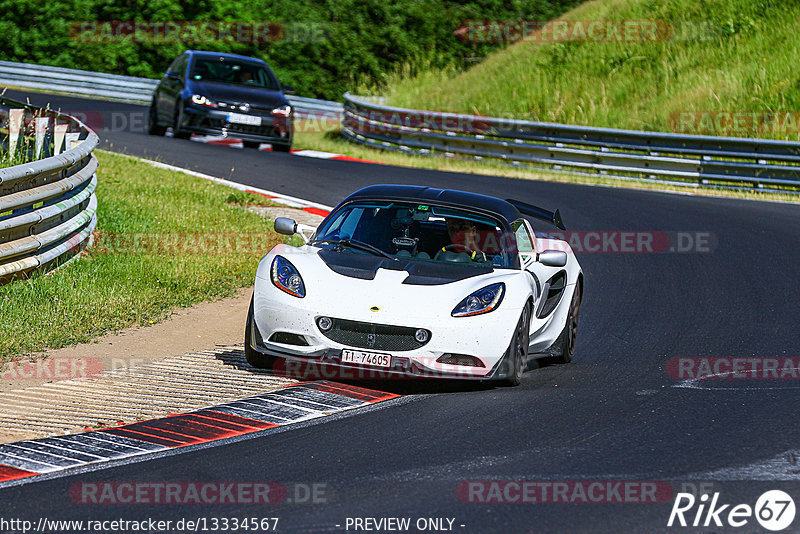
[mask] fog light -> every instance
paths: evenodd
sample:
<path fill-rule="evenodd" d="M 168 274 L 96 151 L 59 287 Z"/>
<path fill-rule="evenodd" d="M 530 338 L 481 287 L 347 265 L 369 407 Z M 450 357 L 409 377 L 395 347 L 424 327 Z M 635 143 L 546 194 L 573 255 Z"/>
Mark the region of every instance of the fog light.
<path fill-rule="evenodd" d="M 324 332 L 329 330 L 333 327 L 333 322 L 331 318 L 323 316 L 318 319 L 317 322 L 319 329 Z"/>
<path fill-rule="evenodd" d="M 423 329 L 418 329 L 415 333 L 415 339 L 420 343 L 425 343 L 427 342 L 429 338 L 429 332 Z"/>

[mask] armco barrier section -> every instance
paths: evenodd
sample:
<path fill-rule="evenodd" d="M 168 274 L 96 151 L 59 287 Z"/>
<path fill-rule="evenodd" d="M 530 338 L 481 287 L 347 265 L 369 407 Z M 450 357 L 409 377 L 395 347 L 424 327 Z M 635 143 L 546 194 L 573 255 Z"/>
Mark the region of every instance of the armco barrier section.
<path fill-rule="evenodd" d="M 346 94 L 342 133 L 353 141 L 377 148 L 424 155 L 436 154 L 449 156 L 460 155 L 478 159 L 491 158 L 533 165 L 559 171 L 586 173 L 725 188 L 796 191 L 800 188 L 800 143 L 774 140 L 688 135 L 568 125 L 399 108 L 377 104 L 371 99 Z"/>
<path fill-rule="evenodd" d="M 97 222 L 97 200 L 95 194 L 97 161 L 93 152 L 98 143 L 98 136 L 75 118 L 0 97 L 0 153 L 4 167 L 0 168 L 0 284 L 35 270 L 44 270 L 58 264 L 83 249 L 88 243 Z M 25 162 L 9 166 L 17 161 Z"/>
<path fill-rule="evenodd" d="M 151 103 L 153 93 L 160 80 L 154 79 L 99 73 L 90 71 L 4 61 L 0 61 L 0 86 L 5 85 L 27 88 L 56 91 L 72 94 L 121 100 L 147 105 Z M 312 113 L 322 113 L 340 116 L 343 111 L 343 105 L 338 102 L 288 95 L 287 98 L 300 116 Z"/>

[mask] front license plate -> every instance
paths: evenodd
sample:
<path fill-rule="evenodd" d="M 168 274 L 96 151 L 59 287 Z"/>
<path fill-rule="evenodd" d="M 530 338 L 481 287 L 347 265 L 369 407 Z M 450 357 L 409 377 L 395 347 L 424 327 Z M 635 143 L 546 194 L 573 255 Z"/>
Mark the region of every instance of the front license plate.
<path fill-rule="evenodd" d="M 383 354 L 343 349 L 341 360 L 344 363 L 352 363 L 387 368 L 391 366 L 391 356 L 387 354 Z"/>
<path fill-rule="evenodd" d="M 261 126 L 261 117 L 242 114 L 236 113 L 228 113 L 227 117 L 227 121 L 230 123 L 244 124 L 246 125 Z"/>

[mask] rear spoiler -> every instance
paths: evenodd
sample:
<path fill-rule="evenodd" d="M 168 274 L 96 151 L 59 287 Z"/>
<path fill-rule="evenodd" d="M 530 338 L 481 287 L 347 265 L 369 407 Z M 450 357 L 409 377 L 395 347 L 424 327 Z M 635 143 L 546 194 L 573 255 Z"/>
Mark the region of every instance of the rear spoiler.
<path fill-rule="evenodd" d="M 523 215 L 527 215 L 550 223 L 562 230 L 566 230 L 561 218 L 559 210 L 557 208 L 553 213 L 542 208 L 520 201 L 511 199 L 507 199 L 508 202 L 518 209 Z"/>

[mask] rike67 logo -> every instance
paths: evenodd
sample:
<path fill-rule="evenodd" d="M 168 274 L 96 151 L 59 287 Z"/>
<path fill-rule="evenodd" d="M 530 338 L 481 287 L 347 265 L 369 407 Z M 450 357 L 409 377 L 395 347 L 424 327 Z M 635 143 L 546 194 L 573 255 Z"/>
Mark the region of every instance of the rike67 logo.
<path fill-rule="evenodd" d="M 770 531 L 782 531 L 791 525 L 795 517 L 796 509 L 795 504 L 791 496 L 780 490 L 771 490 L 762 494 L 757 500 L 754 507 L 744 503 L 734 505 L 720 503 L 720 492 L 715 492 L 711 498 L 706 494 L 701 495 L 698 500 L 692 493 L 677 493 L 667 524 L 668 527 L 679 526 L 706 527 L 713 526 L 720 527 L 727 526 L 736 528 L 752 525 L 753 517 L 761 527 Z"/>

